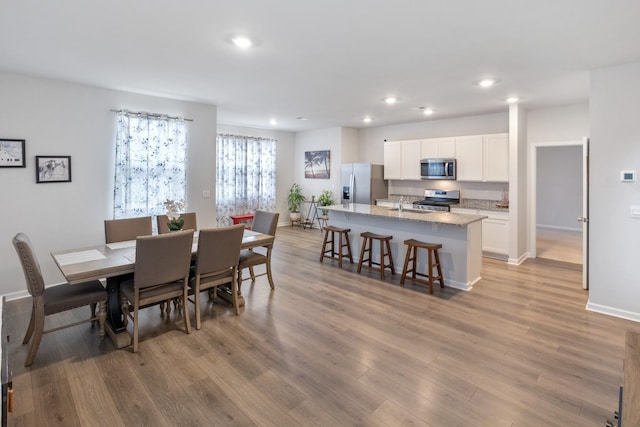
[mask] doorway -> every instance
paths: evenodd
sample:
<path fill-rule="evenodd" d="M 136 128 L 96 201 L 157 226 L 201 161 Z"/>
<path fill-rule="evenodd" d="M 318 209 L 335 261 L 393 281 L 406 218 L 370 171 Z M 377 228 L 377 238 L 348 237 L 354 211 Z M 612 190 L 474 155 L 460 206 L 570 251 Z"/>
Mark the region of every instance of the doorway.
<path fill-rule="evenodd" d="M 535 143 L 531 145 L 530 158 L 530 192 L 531 198 L 529 252 L 532 257 L 576 264 L 582 264 L 583 276 L 583 288 L 588 290 L 588 222 L 582 218 L 588 218 L 588 141 L 585 137 L 582 141 L 572 141 L 552 143 Z"/>

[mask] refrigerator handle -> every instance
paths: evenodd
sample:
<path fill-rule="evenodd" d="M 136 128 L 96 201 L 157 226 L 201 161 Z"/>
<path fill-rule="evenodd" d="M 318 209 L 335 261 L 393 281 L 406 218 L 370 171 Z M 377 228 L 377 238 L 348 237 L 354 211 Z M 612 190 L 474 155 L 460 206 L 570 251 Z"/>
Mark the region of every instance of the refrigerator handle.
<path fill-rule="evenodd" d="M 350 182 L 351 198 L 350 203 L 354 203 L 354 202 L 356 198 L 355 185 L 355 174 L 351 173 L 353 174 L 350 174 Z"/>

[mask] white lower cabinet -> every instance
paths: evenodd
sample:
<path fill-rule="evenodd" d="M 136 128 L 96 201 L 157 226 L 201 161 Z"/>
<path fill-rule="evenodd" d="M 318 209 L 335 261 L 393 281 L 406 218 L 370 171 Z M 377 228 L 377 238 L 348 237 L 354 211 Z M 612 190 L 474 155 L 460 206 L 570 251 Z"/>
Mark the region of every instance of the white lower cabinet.
<path fill-rule="evenodd" d="M 503 255 L 508 255 L 509 233 L 509 224 L 508 213 L 504 212 L 486 211 L 480 210 L 477 214 L 489 216 L 484 220 L 482 225 L 483 245 L 483 251 Z"/>
<path fill-rule="evenodd" d="M 493 211 L 459 208 L 451 208 L 452 213 L 474 214 L 485 215 L 488 217 L 482 221 L 482 248 L 486 255 L 497 255 L 508 256 L 509 230 L 509 223 L 508 212 L 498 211 Z"/>

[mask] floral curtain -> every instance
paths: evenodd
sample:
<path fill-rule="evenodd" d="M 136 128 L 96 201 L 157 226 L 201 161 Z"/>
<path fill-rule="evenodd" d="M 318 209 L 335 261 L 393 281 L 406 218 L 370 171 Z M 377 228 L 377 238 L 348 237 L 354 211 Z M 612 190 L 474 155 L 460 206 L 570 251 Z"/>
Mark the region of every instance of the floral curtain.
<path fill-rule="evenodd" d="M 273 139 L 223 134 L 218 134 L 216 149 L 216 210 L 218 227 L 232 224 L 230 215 L 253 213 L 256 209 L 268 211 L 275 211 L 276 205 L 276 146 L 277 140 Z"/>
<path fill-rule="evenodd" d="M 164 201 L 168 199 L 185 201 L 186 189 L 186 128 L 184 120 L 126 112 L 118 112 L 117 123 L 114 198 L 114 219 L 161 214 L 165 213 Z"/>

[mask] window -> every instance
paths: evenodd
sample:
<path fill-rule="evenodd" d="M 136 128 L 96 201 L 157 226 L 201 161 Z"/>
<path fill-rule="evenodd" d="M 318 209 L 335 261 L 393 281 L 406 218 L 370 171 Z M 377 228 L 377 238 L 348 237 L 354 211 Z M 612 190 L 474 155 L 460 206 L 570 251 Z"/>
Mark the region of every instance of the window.
<path fill-rule="evenodd" d="M 217 225 L 224 226 L 231 224 L 230 215 L 252 213 L 257 209 L 268 211 L 275 211 L 276 189 L 276 139 L 262 138 L 224 134 L 218 134 L 216 148 L 216 205 Z"/>
<path fill-rule="evenodd" d="M 186 201 L 186 128 L 183 120 L 154 115 L 134 113 L 124 111 L 117 114 L 117 128 L 114 197 L 114 219 L 162 214 L 166 213 L 163 203 L 166 199 Z"/>

